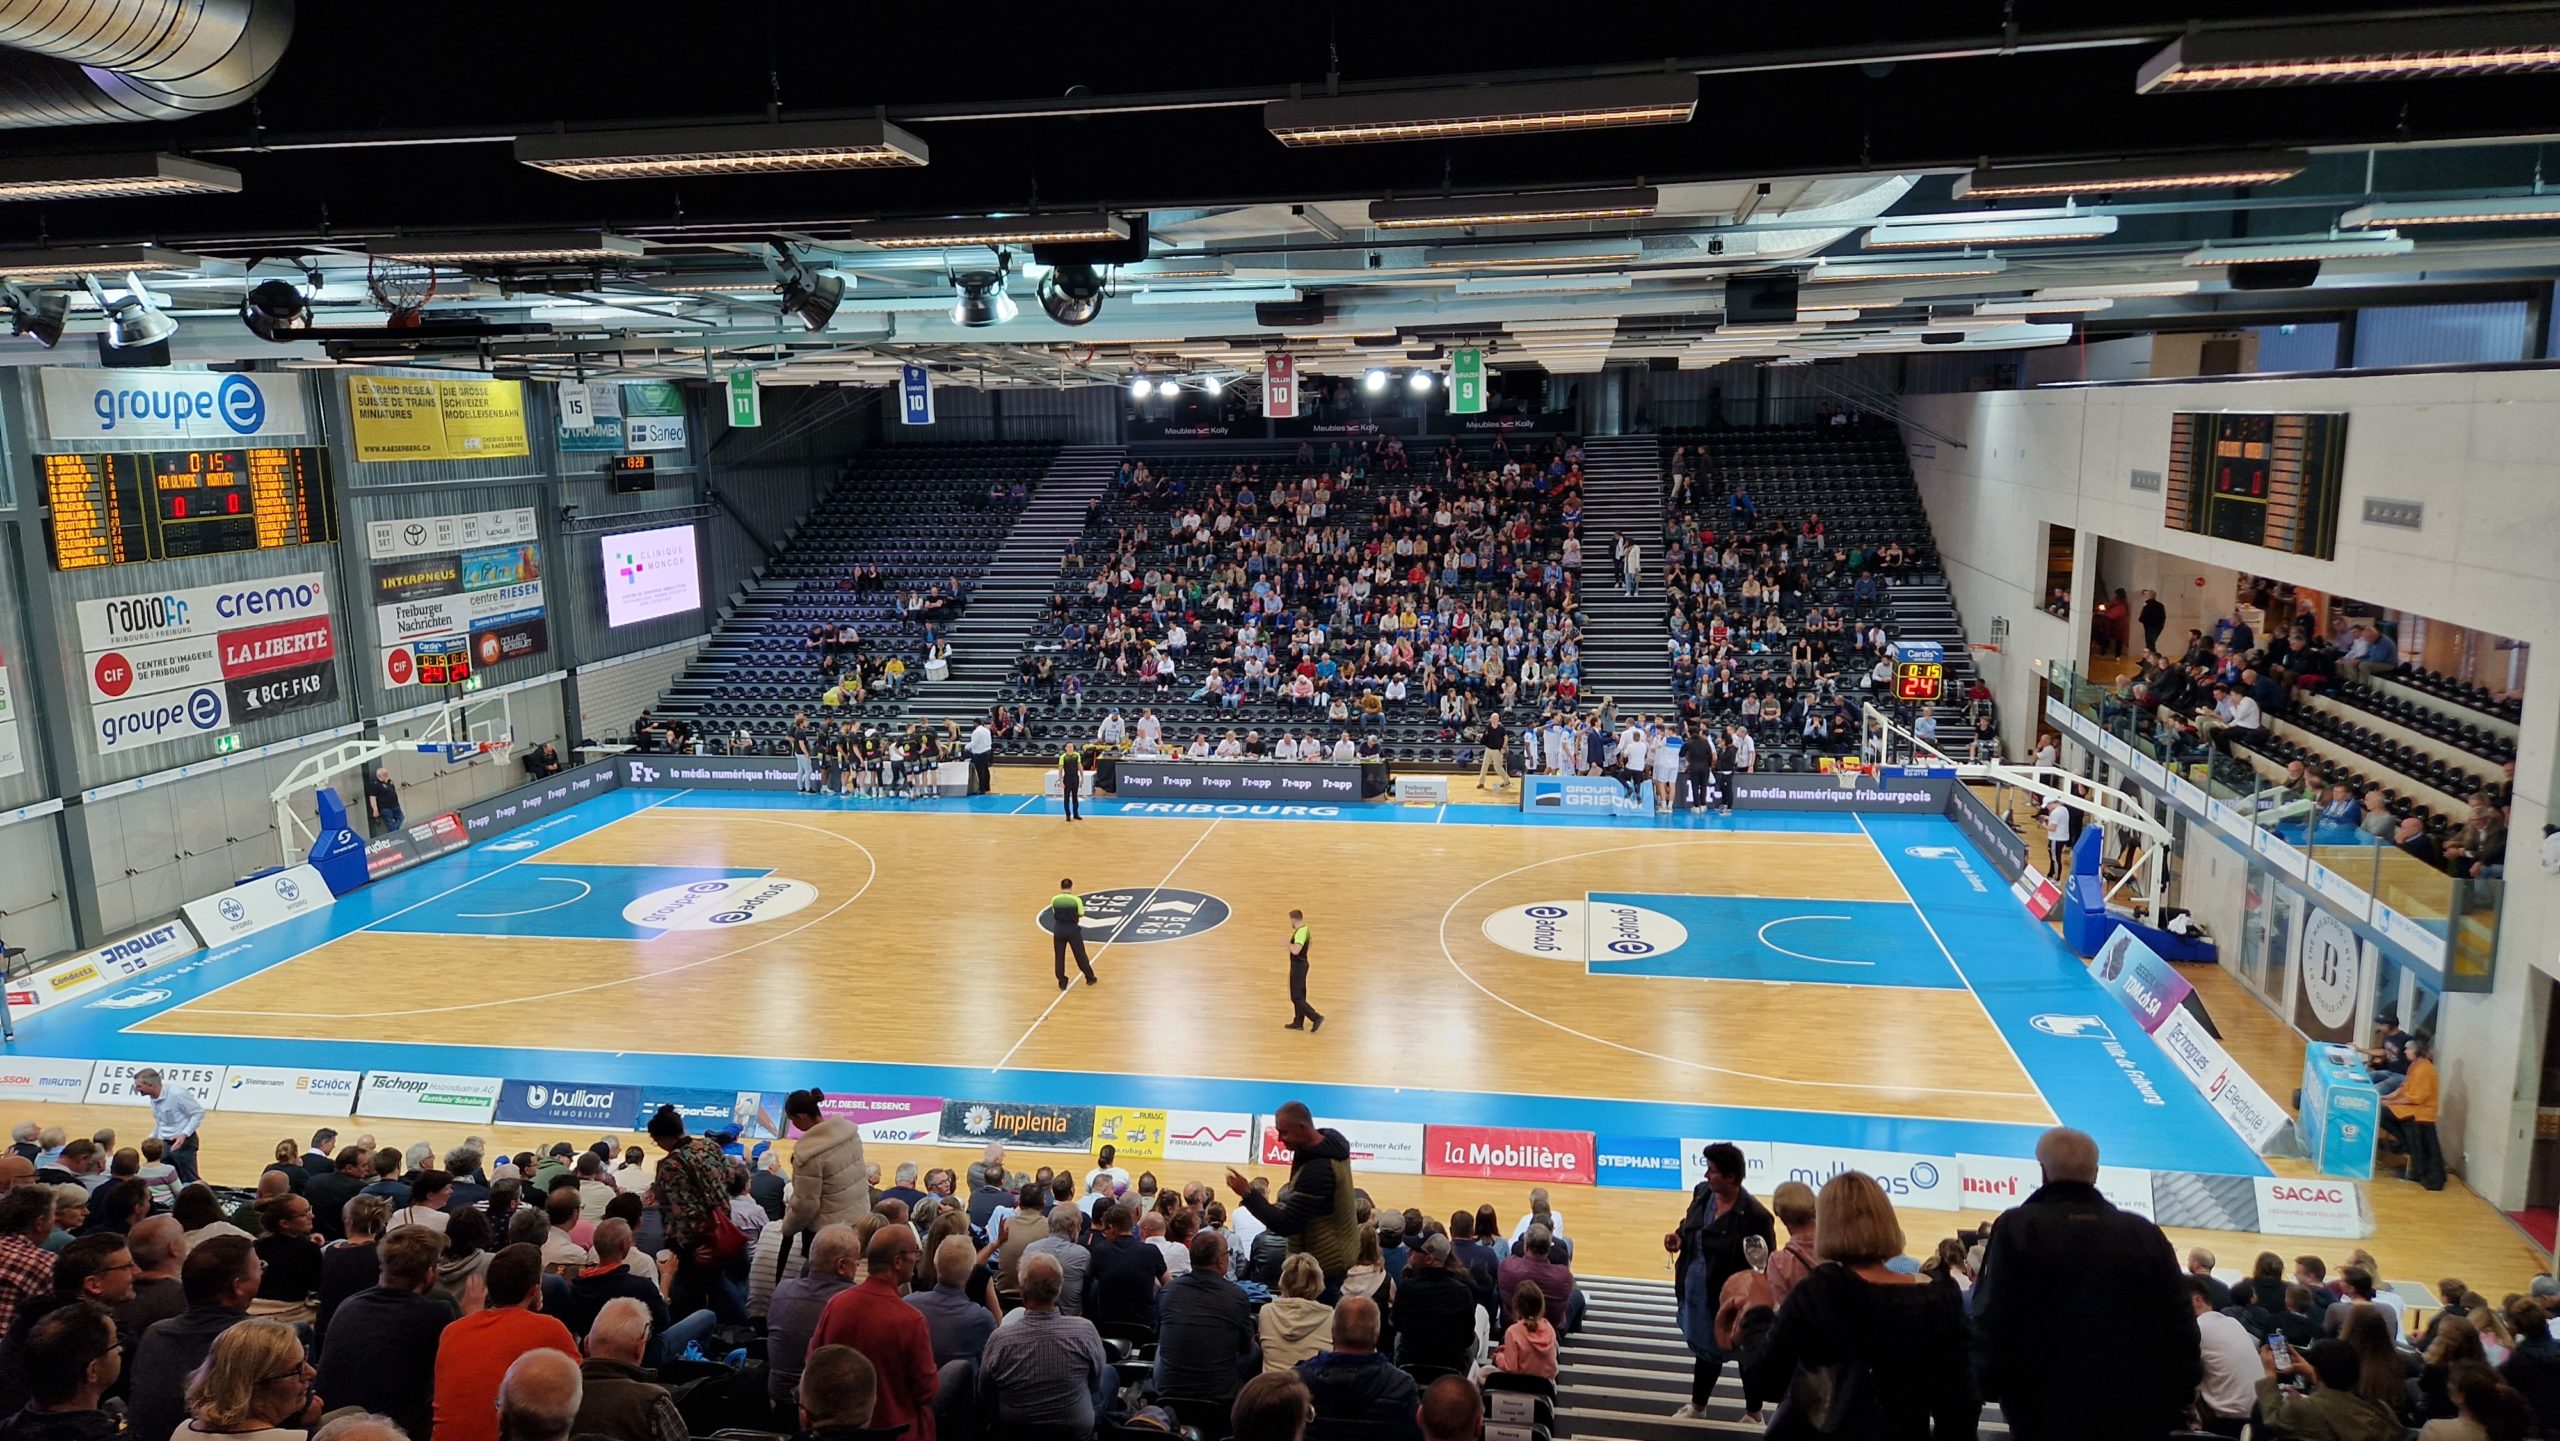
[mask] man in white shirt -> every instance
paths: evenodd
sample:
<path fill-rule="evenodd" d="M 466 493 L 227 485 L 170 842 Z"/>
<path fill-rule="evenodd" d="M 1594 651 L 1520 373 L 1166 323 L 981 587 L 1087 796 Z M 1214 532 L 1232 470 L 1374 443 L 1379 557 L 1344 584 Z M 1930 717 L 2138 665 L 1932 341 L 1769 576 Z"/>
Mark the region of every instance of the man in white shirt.
<path fill-rule="evenodd" d="M 2265 1374 L 2257 1341 L 2242 1323 L 2212 1308 L 2209 1289 L 2201 1276 L 2188 1276 L 2186 1281 L 2196 1319 L 2203 1374 L 2195 1401 L 2210 1428 L 2215 1421 L 2234 1424 L 2246 1420 L 2252 1412 L 2257 1381 Z"/>
<path fill-rule="evenodd" d="M 1618 743 L 1619 780 L 1630 798 L 1641 798 L 1650 804 L 1652 790 L 1649 739 L 1641 722 L 1631 720 L 1621 732 Z"/>
<path fill-rule="evenodd" d="M 1332 747 L 1330 758 L 1335 764 L 1355 764 L 1358 758 L 1358 747 L 1348 732 L 1343 732 Z"/>
<path fill-rule="evenodd" d="M 1161 736 L 1161 721 L 1153 714 L 1152 708 L 1143 709 L 1135 725 L 1135 734 L 1142 749 L 1152 752 L 1158 747 Z"/>
<path fill-rule="evenodd" d="M 991 728 L 982 718 L 970 732 L 964 745 L 970 771 L 970 794 L 983 794 L 991 791 L 991 762 L 993 740 Z"/>
<path fill-rule="evenodd" d="M 1127 726 L 1118 710 L 1114 708 L 1106 713 L 1097 730 L 1097 740 L 1108 747 L 1122 744 L 1127 738 Z"/>
<path fill-rule="evenodd" d="M 148 1099 L 154 1121 L 150 1136 L 165 1142 L 167 1160 L 185 1183 L 192 1184 L 199 1179 L 197 1167 L 198 1135 L 205 1112 L 203 1106 L 182 1089 L 171 1090 L 156 1067 L 136 1071 L 131 1082 L 135 1093 Z"/>
<path fill-rule="evenodd" d="M 1293 733 L 1284 732 L 1272 747 L 1272 759 L 1280 761 L 1297 761 L 1300 757 L 1300 746 Z"/>
<path fill-rule="evenodd" d="M 1234 732 L 1230 729 L 1215 746 L 1215 757 L 1222 759 L 1235 759 L 1242 756 L 1242 745 Z"/>
<path fill-rule="evenodd" d="M 2233 740 L 2252 741 L 2262 739 L 2265 733 L 2263 713 L 2256 699 L 2246 691 L 2230 687 L 2217 686 L 2214 711 L 2220 722 L 2209 739 L 2215 748 L 2229 755 Z"/>
<path fill-rule="evenodd" d="M 2043 822 L 2048 838 L 2050 854 L 2050 875 L 2057 880 L 2069 874 L 2069 854 L 2071 838 L 2071 810 L 2058 796 L 2049 800 L 2043 814 Z"/>

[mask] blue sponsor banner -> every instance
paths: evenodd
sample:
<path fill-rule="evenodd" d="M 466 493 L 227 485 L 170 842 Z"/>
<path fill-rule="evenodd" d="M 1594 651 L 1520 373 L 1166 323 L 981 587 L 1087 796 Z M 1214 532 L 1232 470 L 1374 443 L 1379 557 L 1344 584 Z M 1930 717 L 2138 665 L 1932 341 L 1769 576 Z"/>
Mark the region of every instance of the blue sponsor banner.
<path fill-rule="evenodd" d="M 1645 801 L 1634 797 L 1622 783 L 1604 776 L 1532 774 L 1522 777 L 1522 810 L 1526 815 L 1587 814 L 1650 817 L 1653 811 Z"/>
<path fill-rule="evenodd" d="M 1678 1138 L 1600 1134 L 1595 1141 L 1595 1181 L 1598 1186 L 1684 1191 L 1682 1149 Z"/>
<path fill-rule="evenodd" d="M 565 1124 L 622 1129 L 627 1124 L 638 1095 L 638 1087 L 562 1080 L 508 1080 L 502 1082 L 494 1117 L 501 1124 Z"/>
<path fill-rule="evenodd" d="M 689 1088 L 651 1088 L 639 1090 L 636 1108 L 628 1114 L 628 1125 L 643 1128 L 661 1105 L 673 1105 L 684 1122 L 688 1132 L 696 1135 L 742 1128 L 752 1119 L 759 1093 Z"/>

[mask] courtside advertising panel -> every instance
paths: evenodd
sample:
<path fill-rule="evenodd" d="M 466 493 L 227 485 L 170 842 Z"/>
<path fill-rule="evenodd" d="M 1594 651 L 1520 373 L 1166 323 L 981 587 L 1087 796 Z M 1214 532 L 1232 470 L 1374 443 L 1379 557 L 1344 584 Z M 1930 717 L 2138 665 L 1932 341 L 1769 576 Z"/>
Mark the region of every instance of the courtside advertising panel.
<path fill-rule="evenodd" d="M 1393 1174 L 1419 1175 L 1424 1173 L 1425 1127 L 1419 1123 L 1350 1120 L 1318 1116 L 1313 1123 L 1320 1129 L 1332 1129 L 1342 1133 L 1350 1146 L 1352 1167 Z M 1267 1165 L 1289 1165 L 1294 1155 L 1280 1139 L 1274 1119 L 1267 1116 L 1259 1117 L 1260 1163 Z"/>
<path fill-rule="evenodd" d="M 215 1108 L 220 1111 L 331 1117 L 350 1116 L 361 1087 L 362 1073 L 354 1071 L 320 1070 L 275 1067 L 235 1066 L 230 1068 Z"/>
<path fill-rule="evenodd" d="M 358 1114 L 382 1118 L 442 1120 L 481 1124 L 490 1122 L 503 1083 L 500 1079 L 420 1073 L 371 1071 L 366 1074 L 356 1109 Z"/>
<path fill-rule="evenodd" d="M 85 1099 L 87 1103 L 147 1107 L 150 1101 L 133 1089 L 133 1077 L 142 1070 L 155 1069 L 161 1072 L 164 1087 L 188 1094 L 208 1109 L 212 1109 L 219 1098 L 227 1072 L 227 1067 L 147 1061 L 102 1061 L 92 1071 Z"/>

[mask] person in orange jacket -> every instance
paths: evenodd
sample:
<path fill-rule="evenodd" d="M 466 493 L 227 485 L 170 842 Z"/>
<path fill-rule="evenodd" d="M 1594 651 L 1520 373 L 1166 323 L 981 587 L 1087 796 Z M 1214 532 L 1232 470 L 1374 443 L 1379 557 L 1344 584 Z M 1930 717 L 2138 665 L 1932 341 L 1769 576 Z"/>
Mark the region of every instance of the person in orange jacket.
<path fill-rule="evenodd" d="M 2438 1070 L 2432 1058 L 2432 1042 L 2426 1037 L 2412 1037 L 2407 1044 L 2409 1066 L 2405 1081 L 2384 1107 L 2384 1128 L 2402 1148 L 2408 1160 L 2399 1177 L 2418 1182 L 2430 1190 L 2442 1190 L 2447 1179 L 2437 1131 L 2440 1092 Z"/>

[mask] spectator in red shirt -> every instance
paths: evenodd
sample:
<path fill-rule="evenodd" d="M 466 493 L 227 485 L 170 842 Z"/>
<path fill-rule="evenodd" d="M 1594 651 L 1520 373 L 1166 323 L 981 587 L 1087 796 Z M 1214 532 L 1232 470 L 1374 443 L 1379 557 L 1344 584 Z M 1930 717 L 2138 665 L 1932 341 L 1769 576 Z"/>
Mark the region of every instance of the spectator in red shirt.
<path fill-rule="evenodd" d="M 0 1331 L 5 1331 L 25 1305 L 52 1293 L 55 1256 L 42 1245 L 54 1230 L 55 1193 L 42 1185 L 21 1185 L 0 1196 Z"/>
<path fill-rule="evenodd" d="M 498 1404 L 500 1387 L 512 1363 L 529 1352 L 546 1349 L 563 1353 L 575 1368 L 579 1355 L 576 1341 L 559 1320 L 541 1313 L 541 1259 L 538 1247 L 521 1243 L 504 1247 L 490 1261 L 485 1273 L 485 1305 L 445 1327 L 440 1337 L 435 1368 L 434 1431 L 440 1441 L 498 1441 Z"/>
<path fill-rule="evenodd" d="M 866 1251 L 867 1273 L 862 1283 L 837 1294 L 824 1309 L 810 1343 L 810 1355 L 829 1345 L 852 1346 L 870 1362 L 879 1380 L 870 1426 L 878 1431 L 906 1427 L 906 1441 L 934 1441 L 934 1401 L 939 1381 L 930 1332 L 923 1314 L 906 1303 L 903 1295 L 923 1251 L 911 1226 L 884 1226 L 874 1235 Z M 454 1441 L 441 1433 L 438 1441 Z"/>

